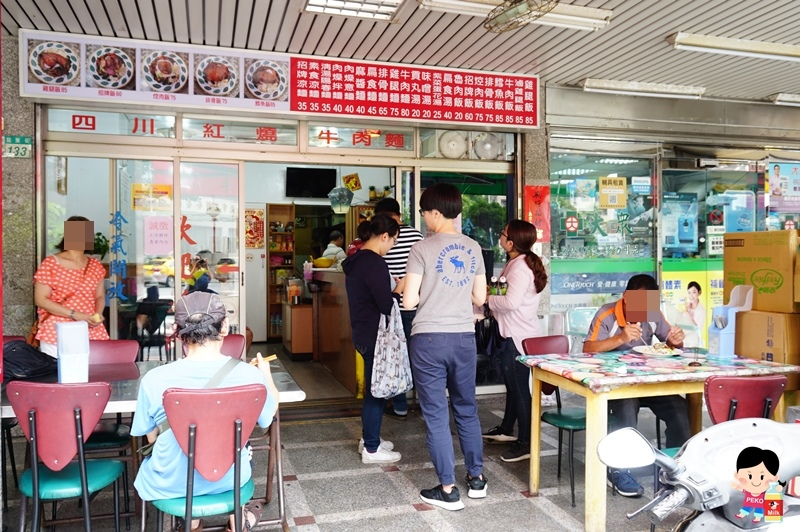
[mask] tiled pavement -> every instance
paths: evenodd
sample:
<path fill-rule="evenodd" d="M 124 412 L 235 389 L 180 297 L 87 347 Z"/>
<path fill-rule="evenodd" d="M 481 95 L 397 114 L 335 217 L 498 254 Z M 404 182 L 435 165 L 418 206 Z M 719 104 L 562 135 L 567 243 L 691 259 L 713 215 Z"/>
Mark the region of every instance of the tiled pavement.
<path fill-rule="evenodd" d="M 489 444 L 484 447 L 485 473 L 488 479 L 488 498 L 477 500 L 467 499 L 463 479 L 466 473 L 455 436 L 456 474 L 466 508 L 456 513 L 428 506 L 418 498 L 419 490 L 438 484 L 425 444 L 425 426 L 419 411 L 412 411 L 407 420 L 384 418 L 382 437 L 391 440 L 404 457 L 399 463 L 383 466 L 362 464 L 355 448 L 360 435 L 360 419 L 351 417 L 308 421 L 286 421 L 281 424 L 284 449 L 284 475 L 290 529 L 300 532 L 365 530 L 376 531 L 439 531 L 510 530 L 573 531 L 583 529 L 583 436 L 576 436 L 576 508 L 571 508 L 569 478 L 565 459 L 561 479 L 556 476 L 557 452 L 557 430 L 545 425 L 543 429 L 542 487 L 538 498 L 527 494 L 528 462 L 504 463 L 499 457 L 509 444 Z M 652 494 L 652 470 L 646 469 L 637 474 L 646 490 L 644 499 L 629 499 L 608 493 L 607 530 L 649 530 L 649 524 L 644 515 L 629 521 L 624 515 L 645 503 Z M 498 425 L 502 414 L 504 395 L 479 397 L 479 413 L 484 430 Z M 10 508 L 3 517 L 10 530 L 16 530 L 19 507 L 18 492 L 11 485 L 9 495 Z M 644 409 L 640 417 L 640 430 L 654 438 L 654 416 Z M 92 505 L 95 511 L 110 510 L 110 497 L 103 492 Z M 80 514 L 76 504 L 69 501 L 59 511 L 59 515 Z M 111 521 L 96 521 L 93 528 L 100 531 L 113 530 Z M 265 457 L 256 453 L 254 471 L 265 471 Z M 16 455 L 23 456 L 23 441 L 20 434 L 15 439 Z M 258 493 L 264 489 L 265 477 L 256 475 Z M 265 517 L 278 514 L 273 502 L 265 511 Z M 565 394 L 565 402 L 576 403 L 581 399 Z M 63 526 L 58 531 L 83 530 L 77 526 Z M 155 521 L 150 517 L 147 530 L 155 530 Z M 139 530 L 139 523 L 134 518 L 130 529 Z"/>

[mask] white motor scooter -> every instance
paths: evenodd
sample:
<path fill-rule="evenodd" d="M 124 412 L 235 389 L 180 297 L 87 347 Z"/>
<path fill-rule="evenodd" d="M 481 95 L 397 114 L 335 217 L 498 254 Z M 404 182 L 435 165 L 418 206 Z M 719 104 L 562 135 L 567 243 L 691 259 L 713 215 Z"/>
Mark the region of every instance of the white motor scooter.
<path fill-rule="evenodd" d="M 675 510 L 682 506 L 695 511 L 672 529 L 679 532 L 698 531 L 709 532 L 747 530 L 770 531 L 800 531 L 800 499 L 783 489 L 783 519 L 780 523 L 736 517 L 743 507 L 744 494 L 732 486 L 735 480 L 737 458 L 742 450 L 750 446 L 771 450 L 777 454 L 780 463 L 778 478 L 780 482 L 786 482 L 800 475 L 800 424 L 786 424 L 760 418 L 749 418 L 725 422 L 709 427 L 686 442 L 674 460 L 657 450 L 648 439 L 633 428 L 626 428 L 610 433 L 599 444 L 597 450 L 599 458 L 606 466 L 619 469 L 631 469 L 656 464 L 661 468 L 659 479 L 665 487 L 656 493 L 653 500 L 635 512 L 627 515 L 629 519 L 645 511 L 651 523 L 657 525 Z"/>

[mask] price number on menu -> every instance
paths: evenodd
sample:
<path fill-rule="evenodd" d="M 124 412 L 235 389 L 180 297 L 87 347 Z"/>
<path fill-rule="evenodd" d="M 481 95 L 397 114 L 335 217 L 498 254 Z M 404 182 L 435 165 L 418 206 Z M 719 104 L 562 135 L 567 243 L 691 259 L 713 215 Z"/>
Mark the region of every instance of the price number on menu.
<path fill-rule="evenodd" d="M 3 136 L 3 157 L 24 158 L 32 158 L 32 137 L 8 136 Z"/>

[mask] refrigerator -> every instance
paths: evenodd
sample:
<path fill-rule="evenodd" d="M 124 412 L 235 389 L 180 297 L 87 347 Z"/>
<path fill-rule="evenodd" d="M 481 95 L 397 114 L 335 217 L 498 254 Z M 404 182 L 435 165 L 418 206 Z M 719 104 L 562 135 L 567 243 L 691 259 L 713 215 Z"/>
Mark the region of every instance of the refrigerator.
<path fill-rule="evenodd" d="M 245 203 L 245 274 L 247 295 L 246 300 L 246 307 L 247 325 L 253 333 L 253 342 L 266 342 L 268 325 L 267 304 L 267 251 L 265 235 L 266 215 L 266 204 Z"/>

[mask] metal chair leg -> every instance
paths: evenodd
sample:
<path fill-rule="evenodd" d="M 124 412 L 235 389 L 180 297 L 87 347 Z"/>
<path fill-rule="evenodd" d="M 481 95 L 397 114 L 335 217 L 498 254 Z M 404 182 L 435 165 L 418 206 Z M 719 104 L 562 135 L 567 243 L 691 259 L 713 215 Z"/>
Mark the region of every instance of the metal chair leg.
<path fill-rule="evenodd" d="M 559 434 L 558 432 L 559 437 L 558 450 L 558 461 L 557 478 L 560 478 L 561 468 L 562 454 L 562 450 L 563 432 L 561 428 L 559 428 Z"/>
<path fill-rule="evenodd" d="M 25 529 L 27 508 L 27 498 L 24 494 L 21 497 L 20 513 L 19 520 L 19 530 L 24 531 Z"/>
<path fill-rule="evenodd" d="M 119 493 L 119 479 L 114 481 L 113 492 L 113 502 L 115 525 L 115 532 L 120 532 L 120 516 Z"/>
<path fill-rule="evenodd" d="M 574 431 L 569 429 L 569 455 L 568 460 L 569 466 L 570 480 L 572 503 L 572 507 L 575 508 L 575 491 L 574 468 Z"/>

